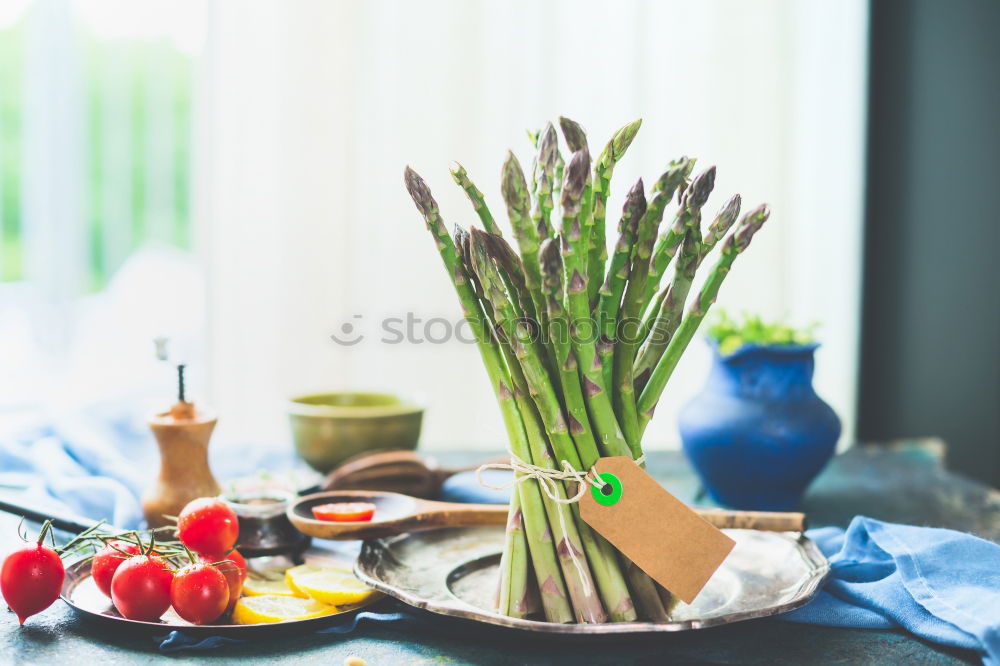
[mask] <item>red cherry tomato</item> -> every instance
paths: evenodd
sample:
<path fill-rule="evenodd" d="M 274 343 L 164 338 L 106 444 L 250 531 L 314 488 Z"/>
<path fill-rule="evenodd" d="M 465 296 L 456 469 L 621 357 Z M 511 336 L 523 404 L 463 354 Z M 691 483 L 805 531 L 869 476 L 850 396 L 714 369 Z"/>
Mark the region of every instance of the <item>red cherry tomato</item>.
<path fill-rule="evenodd" d="M 371 521 L 376 508 L 374 504 L 365 502 L 349 502 L 347 503 L 331 503 L 312 507 L 312 513 L 317 520 L 340 522 L 364 522 Z"/>
<path fill-rule="evenodd" d="M 171 583 L 174 576 L 165 560 L 155 555 L 136 555 L 124 561 L 113 575 L 111 589 L 111 598 L 116 609 L 125 617 L 129 619 L 145 621 L 157 621 L 171 605 Z"/>
<path fill-rule="evenodd" d="M 185 566 L 174 575 L 170 588 L 170 601 L 175 611 L 184 619 L 198 625 L 210 623 L 218 618 L 225 612 L 230 599 L 230 589 L 226 578 L 216 567 L 204 562 L 197 562 Z"/>
<path fill-rule="evenodd" d="M 31 543 L 15 551 L 6 557 L 0 570 L 0 590 L 6 603 L 16 614 L 21 625 L 30 616 L 40 612 L 50 606 L 58 597 L 61 590 L 65 574 L 63 564 L 58 554 L 53 550 L 38 543 Z"/>
<path fill-rule="evenodd" d="M 94 581 L 100 590 L 107 596 L 111 597 L 111 585 L 114 574 L 122 563 L 132 555 L 140 554 L 140 549 L 133 543 L 118 541 L 110 541 L 97 552 L 92 561 L 91 572 Z"/>
<path fill-rule="evenodd" d="M 218 498 L 204 497 L 190 501 L 179 514 L 177 524 L 177 535 L 181 542 L 193 551 L 200 553 L 223 553 L 233 549 L 238 535 L 238 519 L 234 511 Z"/>
<path fill-rule="evenodd" d="M 234 550 L 225 555 L 217 555 L 205 554 L 201 555 L 201 560 L 208 564 L 216 564 L 216 568 L 224 575 L 229 587 L 229 601 L 226 609 L 231 611 L 241 594 L 243 585 L 247 576 L 247 568 L 245 559 L 238 551 Z"/>

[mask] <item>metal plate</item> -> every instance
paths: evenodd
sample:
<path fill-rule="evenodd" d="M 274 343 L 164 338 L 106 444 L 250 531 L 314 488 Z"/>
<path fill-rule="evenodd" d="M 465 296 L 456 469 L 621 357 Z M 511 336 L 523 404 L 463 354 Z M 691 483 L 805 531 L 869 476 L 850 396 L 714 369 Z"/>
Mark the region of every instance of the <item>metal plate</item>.
<path fill-rule="evenodd" d="M 90 558 L 68 565 L 60 598 L 86 619 L 102 624 L 113 630 L 143 632 L 151 634 L 163 634 L 177 630 L 194 637 L 221 636 L 248 639 L 304 634 L 338 623 L 376 602 L 382 595 L 377 595 L 369 601 L 335 614 L 306 620 L 246 625 L 226 624 L 226 615 L 219 624 L 197 625 L 190 623 L 178 616 L 171 607 L 157 623 L 126 619 L 114 609 L 110 599 L 100 591 L 90 574 Z M 345 567 L 343 561 L 335 562 L 323 557 L 309 557 L 311 551 L 307 551 L 306 560 Z M 279 558 L 259 558 L 247 561 L 250 567 L 261 566 L 261 560 L 274 560 Z"/>
<path fill-rule="evenodd" d="M 804 605 L 816 594 L 829 571 L 828 562 L 812 541 L 797 533 L 779 533 L 742 530 L 724 530 L 737 545 L 691 606 L 679 602 L 669 623 L 559 624 L 536 620 L 510 618 L 497 614 L 493 607 L 504 528 L 480 527 L 443 529 L 364 542 L 354 572 L 364 583 L 404 602 L 435 613 L 529 631 L 562 634 L 624 634 L 679 631 L 704 628 L 783 613 Z"/>

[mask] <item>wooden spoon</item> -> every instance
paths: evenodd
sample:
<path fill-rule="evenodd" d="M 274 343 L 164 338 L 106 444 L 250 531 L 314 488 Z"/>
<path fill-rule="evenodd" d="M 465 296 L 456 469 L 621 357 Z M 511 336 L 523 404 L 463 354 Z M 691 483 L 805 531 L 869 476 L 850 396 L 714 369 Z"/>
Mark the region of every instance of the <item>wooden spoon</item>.
<path fill-rule="evenodd" d="M 507 458 L 499 458 L 459 468 L 442 468 L 432 457 L 425 457 L 409 450 L 383 450 L 360 454 L 349 459 L 328 474 L 320 485 L 319 490 L 365 490 L 394 492 L 421 498 L 430 498 L 438 495 L 445 480 L 457 473 L 476 469 L 482 464 L 496 462 L 506 462 Z"/>
<path fill-rule="evenodd" d="M 290 506 L 287 512 L 289 519 L 296 528 L 312 537 L 330 540 L 349 540 L 388 537 L 404 533 L 438 528 L 505 525 L 509 508 L 504 504 L 465 504 L 427 500 L 396 493 L 371 491 L 328 491 L 302 497 Z M 754 529 L 763 531 L 800 532 L 805 530 L 805 516 L 801 513 L 780 513 L 713 510 L 695 510 L 698 514 L 718 528 Z M 373 520 L 364 522 L 335 522 L 318 520 L 313 517 L 311 508 L 318 505 L 339 502 L 368 502 L 374 504 L 376 508 Z"/>

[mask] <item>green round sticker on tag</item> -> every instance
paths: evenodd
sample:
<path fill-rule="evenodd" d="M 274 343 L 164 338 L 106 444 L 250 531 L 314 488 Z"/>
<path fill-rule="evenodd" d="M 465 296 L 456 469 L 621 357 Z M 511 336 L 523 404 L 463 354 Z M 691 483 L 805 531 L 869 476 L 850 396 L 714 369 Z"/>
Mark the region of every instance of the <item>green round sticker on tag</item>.
<path fill-rule="evenodd" d="M 592 496 L 597 503 L 603 506 L 611 506 L 617 503 L 621 499 L 623 491 L 623 487 L 621 482 L 618 477 L 610 473 L 602 473 L 598 476 L 607 484 L 599 488 L 592 486 L 591 489 Z"/>

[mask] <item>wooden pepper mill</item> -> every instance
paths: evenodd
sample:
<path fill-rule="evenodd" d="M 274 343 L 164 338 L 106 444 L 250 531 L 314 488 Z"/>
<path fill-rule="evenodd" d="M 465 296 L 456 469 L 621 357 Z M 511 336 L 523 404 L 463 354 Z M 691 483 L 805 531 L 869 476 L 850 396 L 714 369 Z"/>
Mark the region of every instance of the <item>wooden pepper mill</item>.
<path fill-rule="evenodd" d="M 184 365 L 178 365 L 178 402 L 166 412 L 156 414 L 149 419 L 149 425 L 160 449 L 161 465 L 158 478 L 144 493 L 142 499 L 144 514 L 150 528 L 163 526 L 173 523 L 167 516 L 177 516 L 188 502 L 199 497 L 220 495 L 221 489 L 211 472 L 208 462 L 208 444 L 217 421 L 215 415 L 196 409 L 194 403 L 185 401 Z"/>

